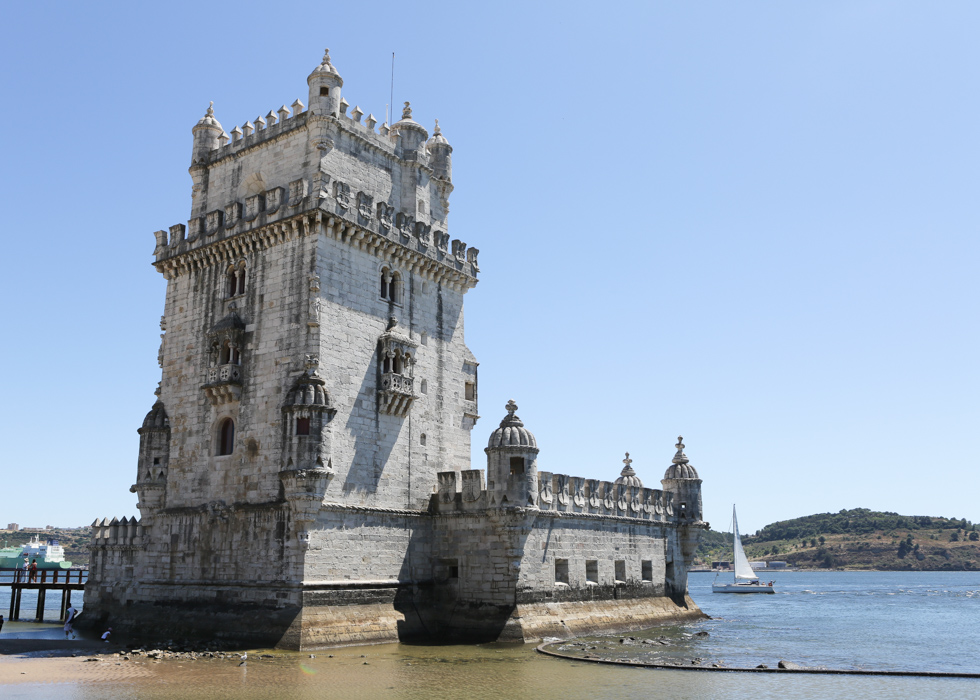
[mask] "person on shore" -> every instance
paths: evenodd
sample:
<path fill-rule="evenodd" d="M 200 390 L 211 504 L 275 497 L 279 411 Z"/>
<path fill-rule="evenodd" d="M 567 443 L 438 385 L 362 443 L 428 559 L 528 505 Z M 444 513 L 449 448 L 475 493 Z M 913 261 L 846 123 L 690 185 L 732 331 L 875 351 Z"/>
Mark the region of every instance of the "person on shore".
<path fill-rule="evenodd" d="M 109 643 L 112 630 L 112 628 L 108 627 L 101 637 L 101 638 L 105 643 Z"/>
<path fill-rule="evenodd" d="M 66 639 L 75 639 L 76 635 L 73 630 L 73 623 L 77 613 L 76 608 L 71 604 L 66 612 L 66 619 L 64 628 Z"/>
<path fill-rule="evenodd" d="M 29 567 L 29 583 L 37 583 L 37 568 L 36 558 L 32 560 L 32 561 Z"/>
<path fill-rule="evenodd" d="M 2 632 L 2 628 L 4 623 L 4 618 L 2 614 L 0 614 L 0 632 Z"/>

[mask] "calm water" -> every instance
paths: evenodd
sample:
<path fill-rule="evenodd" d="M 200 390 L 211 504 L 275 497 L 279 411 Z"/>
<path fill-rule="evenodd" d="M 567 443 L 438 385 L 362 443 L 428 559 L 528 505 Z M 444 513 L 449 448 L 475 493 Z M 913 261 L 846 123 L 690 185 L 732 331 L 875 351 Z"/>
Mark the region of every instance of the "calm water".
<path fill-rule="evenodd" d="M 4 698 L 124 699 L 285 698 L 393 698 L 397 700 L 437 700 L 443 698 L 533 698 L 537 700 L 590 698 L 635 699 L 642 698 L 878 698 L 900 700 L 927 698 L 980 698 L 980 680 L 753 675 L 619 668 L 542 657 L 529 645 L 419 646 L 393 644 L 317 652 L 285 655 L 275 659 L 253 660 L 241 668 L 233 661 L 171 662 L 141 666 L 144 677 L 109 683 L 22 684 L 7 686 L 0 691 Z M 692 574 L 690 589 L 695 599 L 714 620 L 656 630 L 651 636 L 667 635 L 680 642 L 671 652 L 724 661 L 725 665 L 775 664 L 779 659 L 832 667 L 964 671 L 980 672 L 980 573 L 794 573 L 771 574 L 780 592 L 772 597 L 711 594 L 712 574 Z M 689 636 L 707 630 L 709 637 Z"/>

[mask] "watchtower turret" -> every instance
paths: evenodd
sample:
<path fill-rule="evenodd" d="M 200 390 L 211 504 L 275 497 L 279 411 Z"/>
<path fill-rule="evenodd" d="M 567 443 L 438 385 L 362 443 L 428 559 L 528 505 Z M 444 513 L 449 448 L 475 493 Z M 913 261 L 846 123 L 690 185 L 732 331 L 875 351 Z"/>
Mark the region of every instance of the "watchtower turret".
<path fill-rule="evenodd" d="M 320 116 L 337 116 L 338 108 L 341 98 L 341 89 L 344 81 L 330 61 L 329 49 L 326 49 L 322 61 L 308 77 L 307 81 L 309 86 L 309 111 Z"/>
<path fill-rule="evenodd" d="M 671 491 L 674 495 L 674 508 L 681 523 L 696 522 L 700 521 L 702 516 L 701 491 L 701 481 L 696 470 L 690 463 L 684 452 L 683 438 L 678 436 L 677 451 L 661 482 L 665 491 Z"/>
<path fill-rule="evenodd" d="M 453 150 L 451 146 L 443 135 L 437 119 L 435 125 L 432 138 L 427 143 L 427 149 L 430 155 L 430 164 L 433 170 L 433 177 L 448 181 L 452 180 L 452 168 L 451 155 Z"/>
<path fill-rule="evenodd" d="M 511 399 L 506 405 L 507 415 L 490 437 L 488 446 L 485 450 L 488 461 L 487 465 L 489 506 L 494 507 L 510 506 L 537 508 L 536 499 L 538 492 L 538 476 L 536 458 L 539 451 L 533 434 L 525 428 L 523 423 L 515 413 L 519 406 Z"/>
<path fill-rule="evenodd" d="M 412 119 L 412 110 L 409 102 L 405 101 L 403 110 L 402 119 L 391 126 L 391 133 L 401 137 L 401 143 L 402 149 L 406 152 L 411 152 L 418 151 L 421 145 L 425 142 L 428 137 L 428 132 L 417 122 Z"/>

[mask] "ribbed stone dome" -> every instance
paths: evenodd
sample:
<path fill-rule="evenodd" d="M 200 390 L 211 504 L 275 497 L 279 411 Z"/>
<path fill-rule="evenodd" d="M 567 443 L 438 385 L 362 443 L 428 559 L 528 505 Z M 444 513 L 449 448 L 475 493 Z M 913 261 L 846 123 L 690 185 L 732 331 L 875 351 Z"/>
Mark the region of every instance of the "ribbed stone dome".
<path fill-rule="evenodd" d="M 624 467 L 620 476 L 615 480 L 615 484 L 641 488 L 644 487 L 641 480 L 631 466 L 632 461 L 629 456 L 629 453 L 627 452 L 623 461 Z"/>
<path fill-rule="evenodd" d="M 195 129 L 199 127 L 211 127 L 223 132 L 223 128 L 214 115 L 213 106 L 213 100 L 209 106 L 204 117 L 202 117 L 196 125 Z"/>
<path fill-rule="evenodd" d="M 339 77 L 339 74 L 336 69 L 332 65 L 329 55 L 329 49 L 325 49 L 324 57 L 319 65 L 314 70 L 310 76 L 326 73 Z"/>
<path fill-rule="evenodd" d="M 284 406 L 329 406 L 329 399 L 325 387 L 325 382 L 314 372 L 310 371 L 303 375 L 294 385 L 288 394 Z"/>
<path fill-rule="evenodd" d="M 698 473 L 692 465 L 690 465 L 688 459 L 683 451 L 684 447 L 683 438 L 679 435 L 678 442 L 675 446 L 677 451 L 672 461 L 672 465 L 668 468 L 664 476 L 664 480 L 677 479 L 699 479 Z"/>
<path fill-rule="evenodd" d="M 169 429 L 169 419 L 164 406 L 163 402 L 158 400 L 153 406 L 144 419 L 142 426 L 143 429 L 158 430 L 162 430 Z"/>
<path fill-rule="evenodd" d="M 436 118 L 433 136 L 427 142 L 428 147 L 431 148 L 434 146 L 439 145 L 450 146 L 447 140 L 443 135 L 437 119 Z"/>
<path fill-rule="evenodd" d="M 491 434 L 488 445 L 488 449 L 504 447 L 525 447 L 537 449 L 536 441 L 534 435 L 524 427 L 523 422 L 514 414 L 519 406 L 511 399 L 506 406 L 508 414 L 501 422 L 499 427 Z"/>

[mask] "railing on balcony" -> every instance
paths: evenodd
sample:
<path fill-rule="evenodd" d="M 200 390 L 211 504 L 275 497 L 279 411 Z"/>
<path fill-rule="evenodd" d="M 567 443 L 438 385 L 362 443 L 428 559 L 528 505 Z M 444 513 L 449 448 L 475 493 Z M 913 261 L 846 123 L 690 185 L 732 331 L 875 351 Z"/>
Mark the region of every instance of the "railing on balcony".
<path fill-rule="evenodd" d="M 413 389 L 414 379 L 413 377 L 392 373 L 387 373 L 382 375 L 381 386 L 381 391 L 390 391 L 409 395 L 413 395 Z"/>
<path fill-rule="evenodd" d="M 233 383 L 241 384 L 242 380 L 242 366 L 237 364 L 224 364 L 207 369 L 206 384 L 210 385 L 214 384 Z"/>

